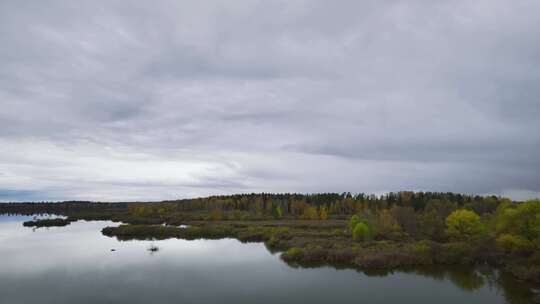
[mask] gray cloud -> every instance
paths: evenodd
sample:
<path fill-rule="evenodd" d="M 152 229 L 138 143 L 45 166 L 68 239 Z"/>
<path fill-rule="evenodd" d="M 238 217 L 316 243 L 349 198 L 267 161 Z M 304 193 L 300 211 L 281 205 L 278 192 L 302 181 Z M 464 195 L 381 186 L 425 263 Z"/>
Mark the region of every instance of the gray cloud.
<path fill-rule="evenodd" d="M 94 199 L 99 200 L 162 199 L 223 193 L 270 191 L 356 191 L 375 192 L 405 190 L 454 191 L 510 195 L 520 199 L 540 194 L 540 99 L 540 77 L 539 2 L 531 1 L 343 1 L 338 4 L 325 1 L 166 1 L 131 3 L 120 1 L 51 1 L 47 3 L 0 0 L 0 186 L 6 194 L 0 200 L 13 200 L 40 196 L 57 199 Z"/>

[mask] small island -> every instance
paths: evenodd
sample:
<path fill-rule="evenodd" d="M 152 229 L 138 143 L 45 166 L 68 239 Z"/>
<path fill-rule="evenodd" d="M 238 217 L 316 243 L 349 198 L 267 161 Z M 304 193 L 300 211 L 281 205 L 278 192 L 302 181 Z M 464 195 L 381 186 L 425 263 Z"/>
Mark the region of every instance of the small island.
<path fill-rule="evenodd" d="M 45 227 L 55 227 L 55 226 L 59 227 L 66 226 L 70 224 L 75 220 L 72 219 L 55 218 L 53 219 L 37 219 L 29 221 L 24 222 L 22 226 L 29 227 L 34 227 L 38 228 Z"/>

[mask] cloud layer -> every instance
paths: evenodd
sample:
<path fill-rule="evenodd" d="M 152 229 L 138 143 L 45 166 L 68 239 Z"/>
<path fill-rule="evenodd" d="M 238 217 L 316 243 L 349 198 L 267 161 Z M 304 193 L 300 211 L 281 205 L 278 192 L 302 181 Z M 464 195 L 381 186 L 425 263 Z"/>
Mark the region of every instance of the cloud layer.
<path fill-rule="evenodd" d="M 4 0 L 0 2 L 0 200 L 73 199 L 112 200 L 162 199 L 239 192 L 302 192 L 345 191 L 374 193 L 403 190 L 452 191 L 509 195 L 519 199 L 537 196 L 540 191 L 540 1 L 342 1 L 338 3 L 320 0 L 292 1 L 161 1 L 129 3 L 122 1 L 69 1 L 27 2 Z"/>

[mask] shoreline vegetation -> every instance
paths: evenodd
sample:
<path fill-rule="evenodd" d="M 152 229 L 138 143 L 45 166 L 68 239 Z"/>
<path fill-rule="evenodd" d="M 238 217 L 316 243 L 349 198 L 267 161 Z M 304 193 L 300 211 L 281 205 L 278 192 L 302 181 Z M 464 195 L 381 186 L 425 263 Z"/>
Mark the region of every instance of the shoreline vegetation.
<path fill-rule="evenodd" d="M 232 238 L 245 242 L 263 242 L 271 252 L 282 252 L 281 258 L 290 265 L 306 266 L 329 265 L 367 270 L 387 270 L 434 265 L 488 265 L 502 270 L 521 280 L 540 284 L 540 201 L 514 202 L 508 199 L 494 196 L 482 197 L 450 193 L 409 192 L 405 191 L 378 196 L 346 193 L 338 194 L 330 193 L 306 195 L 298 194 L 243 194 L 171 201 L 142 203 L 104 203 L 82 202 L 0 204 L 0 214 L 31 214 L 46 213 L 67 216 L 67 219 L 50 219 L 25 222 L 24 226 L 37 227 L 65 226 L 76 220 L 107 220 L 123 223 L 117 227 L 106 227 L 101 231 L 104 235 L 122 240 L 142 239 L 155 240 L 174 238 L 190 240 Z M 182 229 L 179 225 L 189 225 Z"/>

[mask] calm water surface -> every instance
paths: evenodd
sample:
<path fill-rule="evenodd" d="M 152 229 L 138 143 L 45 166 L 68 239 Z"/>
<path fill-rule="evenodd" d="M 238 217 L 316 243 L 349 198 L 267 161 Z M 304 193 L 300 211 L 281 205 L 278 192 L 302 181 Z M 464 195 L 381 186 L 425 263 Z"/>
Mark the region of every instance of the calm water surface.
<path fill-rule="evenodd" d="M 43 303 L 55 304 L 72 303 L 289 303 L 413 303 L 490 303 L 532 303 L 533 294 L 529 288 L 493 271 L 465 271 L 454 269 L 429 269 L 404 272 L 367 274 L 351 270 L 338 270 L 328 267 L 306 269 L 290 267 L 279 259 L 279 254 L 271 254 L 262 243 L 243 244 L 233 239 L 188 241 L 178 240 L 121 242 L 101 235 L 100 230 L 105 226 L 118 224 L 101 221 L 88 222 L 80 221 L 65 227 L 58 227 L 34 229 L 21 226 L 23 221 L 31 217 L 16 217 L 0 216 L 0 304 Z M 160 247 L 158 252 L 147 251 L 152 244 Z"/>

